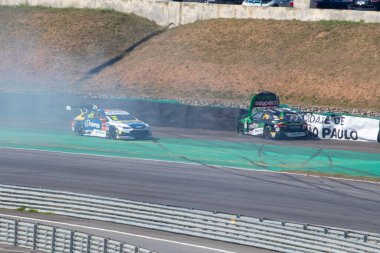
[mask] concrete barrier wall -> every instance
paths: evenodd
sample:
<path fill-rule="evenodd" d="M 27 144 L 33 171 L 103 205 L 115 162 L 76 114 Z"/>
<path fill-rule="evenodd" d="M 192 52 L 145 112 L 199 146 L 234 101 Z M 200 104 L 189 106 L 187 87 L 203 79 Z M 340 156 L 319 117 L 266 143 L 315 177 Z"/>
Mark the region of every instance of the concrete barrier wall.
<path fill-rule="evenodd" d="M 125 13 L 133 13 L 139 16 L 146 18 L 164 26 L 172 24 L 177 26 L 190 23 L 201 20 L 220 18 L 249 19 L 299 20 L 304 21 L 334 20 L 351 21 L 362 21 L 368 23 L 380 23 L 380 12 L 342 10 L 324 9 L 313 9 L 307 8 L 307 3 L 304 3 L 305 0 L 299 0 L 299 8 L 285 8 L 280 7 L 276 8 L 268 7 L 249 7 L 238 5 L 208 4 L 204 3 L 190 3 L 156 1 L 152 0 L 0 0 L 0 5 L 15 5 L 26 4 L 32 6 L 46 6 L 60 8 L 70 7 L 79 8 L 94 8 L 111 9 Z M 297 0 L 295 0 L 295 6 L 297 7 Z"/>

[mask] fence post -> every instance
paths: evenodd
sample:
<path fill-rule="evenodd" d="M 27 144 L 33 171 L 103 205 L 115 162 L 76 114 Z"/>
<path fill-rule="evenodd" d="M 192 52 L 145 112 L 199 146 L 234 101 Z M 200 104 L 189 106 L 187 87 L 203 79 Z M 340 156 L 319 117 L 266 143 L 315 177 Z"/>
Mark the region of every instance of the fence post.
<path fill-rule="evenodd" d="M 104 241 L 103 246 L 103 253 L 107 253 L 107 246 L 108 248 L 107 244 L 108 246 L 108 241 L 105 237 L 104 239 L 103 243 Z"/>
<path fill-rule="evenodd" d="M 34 224 L 33 227 L 33 244 L 32 249 L 35 250 L 36 250 L 37 234 L 37 224 Z"/>
<path fill-rule="evenodd" d="M 91 235 L 88 235 L 87 238 L 87 253 L 90 253 L 91 249 Z"/>
<path fill-rule="evenodd" d="M 123 249 L 124 243 L 121 242 L 119 246 L 119 253 L 123 253 Z"/>
<path fill-rule="evenodd" d="M 70 231 L 70 240 L 69 253 L 72 253 L 73 252 L 74 240 L 74 232 L 72 231 Z"/>
<path fill-rule="evenodd" d="M 55 239 L 56 233 L 56 228 L 54 227 L 53 226 L 52 235 L 51 249 L 51 253 L 54 253 L 55 251 L 55 243 L 56 239 L 55 241 L 56 237 Z"/>
<path fill-rule="evenodd" d="M 139 247 L 137 245 L 134 250 L 134 253 L 138 253 L 139 251 Z"/>
<path fill-rule="evenodd" d="M 15 220 L 14 223 L 14 238 L 13 245 L 16 246 L 17 246 L 18 234 L 18 220 Z"/>

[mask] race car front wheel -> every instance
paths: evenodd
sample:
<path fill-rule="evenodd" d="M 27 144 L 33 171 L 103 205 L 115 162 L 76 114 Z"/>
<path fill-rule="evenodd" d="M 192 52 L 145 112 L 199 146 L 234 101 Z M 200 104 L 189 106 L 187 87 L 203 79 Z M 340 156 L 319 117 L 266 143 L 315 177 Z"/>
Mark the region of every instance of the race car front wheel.
<path fill-rule="evenodd" d="M 270 126 L 265 126 L 263 132 L 263 137 L 266 139 L 271 139 L 271 130 Z"/>
<path fill-rule="evenodd" d="M 112 127 L 109 129 L 108 136 L 109 138 L 113 139 L 117 139 L 118 137 L 118 135 L 116 131 L 116 128 Z"/>
<path fill-rule="evenodd" d="M 82 136 L 84 133 L 84 127 L 82 123 L 78 122 L 76 122 L 74 129 L 74 133 L 77 135 Z"/>

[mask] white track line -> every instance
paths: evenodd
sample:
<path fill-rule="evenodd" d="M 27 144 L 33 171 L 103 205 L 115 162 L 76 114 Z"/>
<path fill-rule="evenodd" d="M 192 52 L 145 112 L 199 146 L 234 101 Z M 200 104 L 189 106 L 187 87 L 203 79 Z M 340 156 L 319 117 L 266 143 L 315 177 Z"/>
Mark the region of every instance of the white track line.
<path fill-rule="evenodd" d="M 255 172 L 259 172 L 281 174 L 291 175 L 298 176 L 302 176 L 318 178 L 325 178 L 337 180 L 348 181 L 368 183 L 375 184 L 380 184 L 380 182 L 369 181 L 357 179 L 342 178 L 329 176 L 325 176 L 313 175 L 301 173 L 295 173 L 283 171 L 277 171 L 257 169 L 252 169 L 240 167 L 227 166 L 223 166 L 210 164 L 203 164 L 187 162 L 172 161 L 164 160 L 160 160 L 144 158 L 139 158 L 127 157 L 107 155 L 101 155 L 76 152 L 56 151 L 25 148 L 17 148 L 13 147 L 1 146 L 0 149 L 22 150 L 42 152 L 62 154 L 67 154 L 79 156 L 93 156 L 97 157 L 116 158 L 134 160 L 149 161 L 165 163 L 171 163 L 188 165 L 201 166 L 211 166 L 219 168 L 228 169 L 241 170 Z"/>
<path fill-rule="evenodd" d="M 0 217 L 6 217 L 14 219 L 18 219 L 27 220 L 35 222 L 44 222 L 57 225 L 61 225 L 79 228 L 94 230 L 122 235 L 126 235 L 134 237 L 141 238 L 169 243 L 185 246 L 199 248 L 217 252 L 226 253 L 238 253 L 236 252 L 228 251 L 209 247 L 193 244 L 185 243 L 177 241 L 170 240 L 154 237 L 147 236 L 143 235 L 135 234 L 124 232 L 119 231 L 87 226 L 73 224 L 69 223 L 59 222 L 47 220 L 32 218 L 21 216 L 10 215 L 4 214 L 0 214 Z"/>

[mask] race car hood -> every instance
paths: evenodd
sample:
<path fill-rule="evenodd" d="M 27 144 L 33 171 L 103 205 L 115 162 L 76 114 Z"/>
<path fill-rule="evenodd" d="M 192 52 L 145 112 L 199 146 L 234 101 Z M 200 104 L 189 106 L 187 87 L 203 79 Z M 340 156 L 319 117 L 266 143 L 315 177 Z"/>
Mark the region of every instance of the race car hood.
<path fill-rule="evenodd" d="M 129 127 L 135 129 L 144 129 L 150 127 L 147 124 L 141 121 L 135 120 L 131 120 L 133 121 L 127 121 L 113 122 L 113 126 L 114 125 L 117 127 Z"/>

